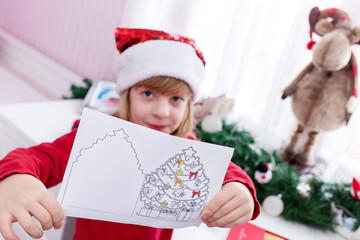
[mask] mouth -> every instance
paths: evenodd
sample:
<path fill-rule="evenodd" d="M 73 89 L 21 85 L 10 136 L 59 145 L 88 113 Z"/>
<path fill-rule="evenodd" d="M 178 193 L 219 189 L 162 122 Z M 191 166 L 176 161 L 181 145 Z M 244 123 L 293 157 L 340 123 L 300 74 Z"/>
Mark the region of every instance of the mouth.
<path fill-rule="evenodd" d="M 166 128 L 168 126 L 164 125 L 156 125 L 148 124 L 148 127 L 154 130 L 160 131 Z"/>

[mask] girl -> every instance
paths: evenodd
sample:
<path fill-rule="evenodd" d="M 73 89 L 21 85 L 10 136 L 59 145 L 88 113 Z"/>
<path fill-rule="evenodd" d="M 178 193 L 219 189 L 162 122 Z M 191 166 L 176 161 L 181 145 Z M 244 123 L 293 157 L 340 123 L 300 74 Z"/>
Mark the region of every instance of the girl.
<path fill-rule="evenodd" d="M 205 62 L 201 52 L 192 39 L 159 31 L 140 29 L 124 29 L 116 28 L 115 33 L 119 55 L 116 62 L 117 78 L 117 90 L 121 96 L 118 117 L 146 127 L 170 134 L 196 140 L 191 132 L 192 124 L 192 103 L 196 100 L 204 73 Z M 59 202 L 48 193 L 46 189 L 61 182 L 71 150 L 72 145 L 77 131 L 75 126 L 72 131 L 51 143 L 45 143 L 26 149 L 17 149 L 9 153 L 0 163 L 0 231 L 6 240 L 18 239 L 12 230 L 11 226 L 12 222 L 18 221 L 22 227 L 31 237 L 40 238 L 44 232 L 33 221 L 32 216 L 39 221 L 43 230 L 47 230 L 53 227 L 57 229 L 62 227 L 64 214 Z M 208 227 L 233 227 L 247 222 L 251 219 L 255 219 L 259 213 L 259 204 L 256 198 L 254 185 L 244 171 L 234 164 L 230 163 L 221 191 L 205 206 L 202 212 L 202 220 Z M 136 225 L 115 223 L 86 219 L 77 219 L 74 239 L 171 239 L 172 229 L 160 229 Z"/>

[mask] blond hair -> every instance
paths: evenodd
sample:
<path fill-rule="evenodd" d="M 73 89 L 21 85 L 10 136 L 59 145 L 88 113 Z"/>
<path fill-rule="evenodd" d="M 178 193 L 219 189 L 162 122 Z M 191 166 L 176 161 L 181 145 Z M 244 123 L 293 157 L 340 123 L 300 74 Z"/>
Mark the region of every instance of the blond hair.
<path fill-rule="evenodd" d="M 148 88 L 153 91 L 157 92 L 161 94 L 171 95 L 175 95 L 181 93 L 189 94 L 191 96 L 188 102 L 186 110 L 182 120 L 179 126 L 171 135 L 183 137 L 187 137 L 192 129 L 193 124 L 192 109 L 192 92 L 188 84 L 181 80 L 175 78 L 169 77 L 160 76 L 156 77 L 153 77 L 142 81 L 131 87 L 144 87 Z M 121 93 L 120 100 L 119 110 L 116 116 L 124 120 L 131 121 L 130 110 L 129 92 L 130 88 L 128 88 Z"/>

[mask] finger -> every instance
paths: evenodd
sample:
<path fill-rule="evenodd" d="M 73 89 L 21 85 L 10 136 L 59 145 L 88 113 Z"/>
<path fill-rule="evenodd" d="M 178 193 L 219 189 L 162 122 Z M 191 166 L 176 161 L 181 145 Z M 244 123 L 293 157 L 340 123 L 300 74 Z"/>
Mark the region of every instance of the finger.
<path fill-rule="evenodd" d="M 4 218 L 5 219 L 0 219 L 0 232 L 2 235 L 4 239 L 9 240 L 19 240 L 19 239 L 15 234 L 12 228 L 12 223 L 11 218 L 6 219 Z"/>
<path fill-rule="evenodd" d="M 51 217 L 52 221 L 52 223 L 55 229 L 59 229 L 62 227 L 64 219 L 64 213 L 62 208 L 59 202 L 54 198 L 50 195 L 47 197 L 43 198 L 40 202 L 40 203 L 49 213 Z"/>
<path fill-rule="evenodd" d="M 245 223 L 249 221 L 249 217 L 242 211 L 243 210 L 239 208 L 235 210 L 226 215 L 213 221 L 211 221 L 206 225 L 209 227 L 233 227 L 238 226 Z"/>
<path fill-rule="evenodd" d="M 219 193 L 215 195 L 215 196 L 204 208 L 202 214 L 203 219 L 207 220 L 208 219 L 212 216 L 225 204 L 233 199 L 234 195 L 229 193 L 228 192 L 226 188 L 223 188 Z"/>
<path fill-rule="evenodd" d="M 53 221 L 51 216 L 50 214 L 41 204 L 37 203 L 35 204 L 33 204 L 29 209 L 30 214 L 34 217 L 39 221 L 41 225 L 43 230 L 47 230 L 51 229 L 53 225 Z"/>
<path fill-rule="evenodd" d="M 39 227 L 34 221 L 32 217 L 28 212 L 24 211 L 20 211 L 14 214 L 14 215 L 17 220 L 18 218 L 18 221 L 21 226 L 28 235 L 34 238 L 38 238 L 42 237 L 43 233 L 43 232 Z"/>
<path fill-rule="evenodd" d="M 230 200 L 222 205 L 217 211 L 213 213 L 211 217 L 208 218 L 208 220 L 209 222 L 214 221 L 221 218 L 226 215 L 227 215 L 233 211 L 238 209 L 239 207 L 238 203 L 232 199 L 230 199 Z"/>

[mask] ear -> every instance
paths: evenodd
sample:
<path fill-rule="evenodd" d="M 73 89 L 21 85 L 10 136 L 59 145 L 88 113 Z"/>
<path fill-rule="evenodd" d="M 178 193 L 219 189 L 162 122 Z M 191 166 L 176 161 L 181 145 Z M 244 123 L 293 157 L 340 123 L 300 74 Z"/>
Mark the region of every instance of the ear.
<path fill-rule="evenodd" d="M 355 26 L 351 33 L 351 42 L 354 44 L 359 43 L 360 39 L 360 27 L 356 26 Z"/>
<path fill-rule="evenodd" d="M 317 34 L 321 36 L 325 35 L 325 34 L 334 30 L 334 25 L 325 18 L 324 18 L 322 19 L 321 19 L 315 24 L 314 29 Z"/>
<path fill-rule="evenodd" d="M 317 22 L 320 16 L 320 11 L 318 7 L 314 7 L 311 11 L 309 15 L 309 22 L 311 29 L 314 29 L 315 25 Z"/>

